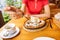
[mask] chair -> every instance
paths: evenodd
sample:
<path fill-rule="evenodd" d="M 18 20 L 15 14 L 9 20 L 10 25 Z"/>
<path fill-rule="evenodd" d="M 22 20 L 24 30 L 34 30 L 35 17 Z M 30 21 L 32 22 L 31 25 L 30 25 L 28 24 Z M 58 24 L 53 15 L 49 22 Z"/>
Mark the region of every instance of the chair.
<path fill-rule="evenodd" d="M 0 28 L 5 24 L 3 18 L 1 10 L 0 13 Z"/>

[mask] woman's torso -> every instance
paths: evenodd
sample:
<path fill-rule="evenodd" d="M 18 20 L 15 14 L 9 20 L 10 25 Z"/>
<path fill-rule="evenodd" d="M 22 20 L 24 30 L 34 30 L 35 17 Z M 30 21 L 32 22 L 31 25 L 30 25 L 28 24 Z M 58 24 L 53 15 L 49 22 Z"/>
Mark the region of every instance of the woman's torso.
<path fill-rule="evenodd" d="M 27 13 L 34 14 L 39 14 L 42 10 L 44 6 L 43 5 L 43 1 L 41 0 L 29 0 L 27 1 L 26 10 L 29 12 Z"/>

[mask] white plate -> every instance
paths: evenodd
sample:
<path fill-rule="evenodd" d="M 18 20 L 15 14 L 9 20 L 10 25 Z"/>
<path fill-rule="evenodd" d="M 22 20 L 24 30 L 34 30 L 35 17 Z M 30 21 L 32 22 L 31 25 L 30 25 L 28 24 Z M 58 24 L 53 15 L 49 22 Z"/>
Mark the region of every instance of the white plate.
<path fill-rule="evenodd" d="M 56 39 L 48 37 L 38 37 L 34 39 L 32 40 L 56 40 Z"/>
<path fill-rule="evenodd" d="M 40 31 L 46 28 L 47 28 L 48 24 L 47 22 L 45 26 L 46 27 L 44 27 L 40 29 L 32 30 L 28 29 L 27 30 L 24 26 L 23 29 L 29 32 L 33 32 Z"/>
<path fill-rule="evenodd" d="M 12 38 L 16 36 L 19 32 L 20 31 L 18 27 L 16 27 L 16 33 L 12 34 L 14 35 L 6 36 L 8 37 L 3 36 L 3 30 L 0 34 L 0 37 L 3 38 Z"/>

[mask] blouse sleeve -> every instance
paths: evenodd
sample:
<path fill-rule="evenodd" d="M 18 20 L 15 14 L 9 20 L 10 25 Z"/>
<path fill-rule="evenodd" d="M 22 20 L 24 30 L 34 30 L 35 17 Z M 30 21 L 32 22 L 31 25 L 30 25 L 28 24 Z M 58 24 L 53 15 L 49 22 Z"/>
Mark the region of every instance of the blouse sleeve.
<path fill-rule="evenodd" d="M 22 0 L 22 3 L 26 4 L 27 2 L 27 0 Z"/>
<path fill-rule="evenodd" d="M 49 4 L 48 0 L 43 0 L 43 2 L 44 6 L 48 4 Z"/>

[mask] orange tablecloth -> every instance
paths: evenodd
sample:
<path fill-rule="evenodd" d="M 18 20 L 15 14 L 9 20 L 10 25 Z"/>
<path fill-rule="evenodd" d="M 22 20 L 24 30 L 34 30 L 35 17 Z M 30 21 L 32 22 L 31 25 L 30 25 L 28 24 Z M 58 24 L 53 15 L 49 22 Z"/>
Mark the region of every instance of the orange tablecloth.
<path fill-rule="evenodd" d="M 23 29 L 24 22 L 27 20 L 24 16 L 23 18 L 18 19 L 9 21 L 7 24 L 9 23 L 13 23 L 17 25 L 16 26 L 20 28 L 21 31 L 20 34 L 19 34 L 15 37 L 8 40 L 33 40 L 34 38 L 43 36 L 55 38 L 56 40 L 60 40 L 60 30 L 52 21 L 52 24 L 53 28 L 51 29 L 52 28 L 48 25 L 49 26 L 45 29 L 40 31 L 34 32 L 28 32 Z M 49 23 L 48 22 L 48 24 L 49 24 Z"/>

